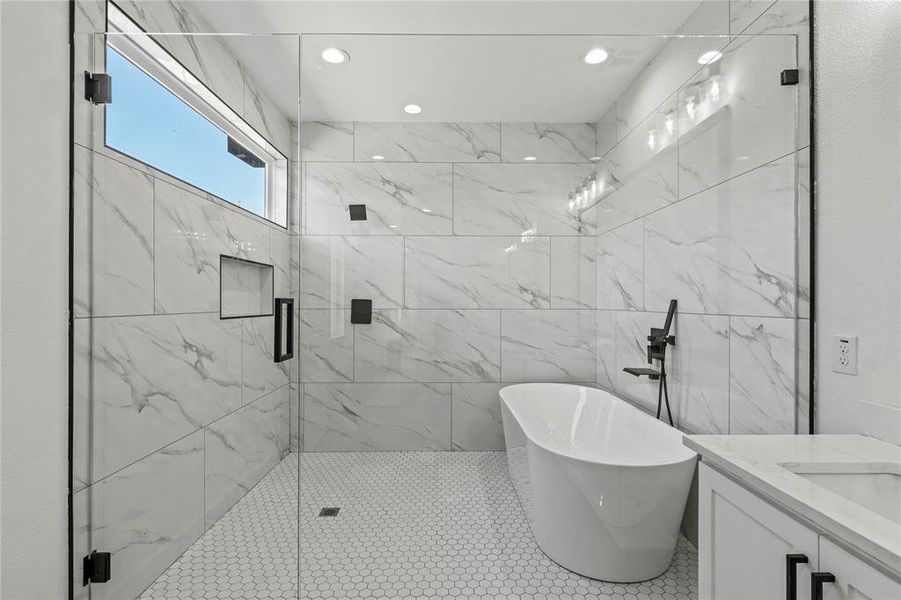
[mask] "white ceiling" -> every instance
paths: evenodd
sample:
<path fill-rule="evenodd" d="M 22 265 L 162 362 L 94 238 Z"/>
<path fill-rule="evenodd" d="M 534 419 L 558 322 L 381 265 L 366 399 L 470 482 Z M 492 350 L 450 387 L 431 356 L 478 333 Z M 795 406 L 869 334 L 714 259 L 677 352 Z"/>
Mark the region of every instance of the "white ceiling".
<path fill-rule="evenodd" d="M 391 1 L 187 0 L 183 3 L 221 33 L 310 33 L 302 41 L 301 100 L 303 120 L 392 121 L 595 121 L 652 57 L 664 40 L 652 34 L 674 34 L 698 5 L 698 0 L 564 1 Z M 236 55 L 287 114 L 296 106 L 297 41 L 293 36 L 261 38 L 224 37 Z M 350 52 L 352 61 L 341 66 L 324 65 L 319 57 L 321 49 L 332 44 Z M 580 60 L 586 51 L 599 44 L 611 51 L 611 59 L 601 66 L 589 67 Z M 408 117 L 401 108 L 410 101 L 423 105 L 422 115 Z M 437 35 L 350 35 L 346 34 L 433 34 Z"/>

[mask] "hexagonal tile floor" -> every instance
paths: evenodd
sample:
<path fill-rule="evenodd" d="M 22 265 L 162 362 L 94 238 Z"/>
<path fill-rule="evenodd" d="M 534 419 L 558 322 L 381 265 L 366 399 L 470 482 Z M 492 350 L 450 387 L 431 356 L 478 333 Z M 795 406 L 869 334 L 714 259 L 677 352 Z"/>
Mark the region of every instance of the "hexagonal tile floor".
<path fill-rule="evenodd" d="M 507 473 L 506 457 L 502 452 L 432 453 L 428 452 L 306 453 L 300 457 L 301 478 L 300 527 L 300 599 L 394 598 L 433 598 L 545 600 L 593 599 L 652 600 L 696 598 L 697 559 L 695 549 L 684 539 L 680 539 L 671 569 L 658 579 L 636 584 L 613 584 L 580 577 L 555 564 L 536 546 Z M 296 550 L 296 539 L 272 531 L 284 527 L 294 534 L 289 515 L 297 510 L 295 490 L 288 490 L 298 455 L 289 456 L 146 591 L 143 598 L 292 598 L 295 582 L 281 581 L 283 558 Z M 323 507 L 340 507 L 337 517 L 318 517 Z M 215 570 L 223 560 L 232 567 L 224 572 Z"/>

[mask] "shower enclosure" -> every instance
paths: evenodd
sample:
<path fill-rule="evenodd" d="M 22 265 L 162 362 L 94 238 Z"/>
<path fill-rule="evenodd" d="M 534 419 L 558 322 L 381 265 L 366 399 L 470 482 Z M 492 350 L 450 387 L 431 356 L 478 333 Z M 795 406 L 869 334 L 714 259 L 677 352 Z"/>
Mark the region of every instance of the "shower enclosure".
<path fill-rule="evenodd" d="M 507 478 L 498 389 L 517 381 L 566 382 L 599 386 L 649 410 L 657 406 L 655 385 L 622 372 L 645 361 L 646 333 L 661 322 L 671 297 L 680 303 L 667 367 L 675 426 L 693 433 L 790 433 L 806 431 L 810 281 L 806 47 L 794 30 L 766 21 L 730 35 L 217 35 L 185 9 L 76 2 L 73 215 L 73 598 L 167 597 L 179 589 L 196 598 L 266 588 L 273 597 L 419 596 L 456 586 L 464 597 L 507 586 L 544 558 L 536 551 Z M 582 58 L 591 49 L 603 49 L 607 60 L 589 65 Z M 350 60 L 328 64 L 321 54 L 332 47 Z M 102 95 L 102 73 L 112 76 L 112 102 Z M 555 581 L 588 587 L 561 572 Z M 422 106 L 418 115 L 404 113 L 407 103 Z"/>

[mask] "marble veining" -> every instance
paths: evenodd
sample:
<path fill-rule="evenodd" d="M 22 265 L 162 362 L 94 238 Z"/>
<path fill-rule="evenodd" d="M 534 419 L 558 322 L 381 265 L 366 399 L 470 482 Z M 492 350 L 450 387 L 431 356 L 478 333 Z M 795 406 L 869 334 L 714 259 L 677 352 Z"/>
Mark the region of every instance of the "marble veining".
<path fill-rule="evenodd" d="M 384 161 L 395 162 L 498 162 L 500 158 L 501 129 L 498 123 L 390 123 L 360 122 L 355 124 L 354 151 L 354 160 L 361 162 L 373 161 L 373 156 L 382 156 Z"/>
<path fill-rule="evenodd" d="M 502 156 L 503 162 L 525 162 L 525 157 L 534 157 L 535 162 L 568 163 L 589 162 L 597 156 L 597 124 L 591 123 L 506 123 L 501 124 Z"/>
<path fill-rule="evenodd" d="M 357 327 L 355 334 L 355 378 L 356 382 L 465 381 L 500 381 L 500 311 L 494 310 L 373 310 L 372 325 Z"/>
<path fill-rule="evenodd" d="M 595 381 L 595 348 L 596 340 L 594 311 L 564 310 L 511 310 L 503 312 L 501 334 L 502 378 L 503 382 L 564 382 L 575 383 Z"/>
<path fill-rule="evenodd" d="M 538 237 L 521 238 L 505 237 L 427 237 L 409 236 L 405 242 L 405 291 L 406 307 L 413 308 L 550 308 L 550 239 Z"/>
<path fill-rule="evenodd" d="M 350 310 L 301 310 L 299 322 L 300 343 L 301 351 L 300 358 L 301 382 L 350 382 L 354 380 L 354 326 L 350 322 Z"/>
<path fill-rule="evenodd" d="M 372 164 L 350 163 L 308 163 L 306 167 L 305 210 L 305 234 L 310 235 L 448 235 L 452 233 L 452 211 L 451 166 L 441 164 Z M 349 221 L 348 205 L 366 203 L 368 221 Z"/>
<path fill-rule="evenodd" d="M 289 383 L 288 363 L 284 361 L 278 363 L 274 362 L 274 317 L 242 318 L 243 332 L 242 375 L 243 386 L 242 397 L 243 404 L 247 404 Z"/>
<path fill-rule="evenodd" d="M 352 162 L 354 158 L 354 130 L 355 124 L 351 122 L 328 122 L 308 121 L 302 123 L 300 132 L 301 138 L 301 160 L 305 162 Z"/>
<path fill-rule="evenodd" d="M 595 234 L 594 211 L 578 212 L 569 208 L 569 194 L 595 170 L 592 164 L 515 164 L 493 165 L 455 164 L 454 169 L 454 195 L 453 232 L 457 235 L 501 235 L 574 236 Z"/>
<path fill-rule="evenodd" d="M 452 404 L 451 445 L 454 450 L 472 451 L 505 450 L 505 445 L 499 396 L 498 391 L 507 384 L 487 383 L 453 383 L 451 390 Z"/>
<path fill-rule="evenodd" d="M 597 236 L 597 307 L 605 309 L 613 309 L 644 310 L 644 225 L 640 220 Z"/>
<path fill-rule="evenodd" d="M 597 289 L 597 239 L 593 237 L 551 237 L 550 241 L 551 253 L 551 272 L 550 277 L 551 299 L 551 307 L 557 309 L 576 309 L 595 308 Z"/>
<path fill-rule="evenodd" d="M 308 384 L 304 386 L 304 442 L 306 451 L 365 450 L 450 450 L 451 385 L 447 383 L 368 383 L 364 384 Z"/>

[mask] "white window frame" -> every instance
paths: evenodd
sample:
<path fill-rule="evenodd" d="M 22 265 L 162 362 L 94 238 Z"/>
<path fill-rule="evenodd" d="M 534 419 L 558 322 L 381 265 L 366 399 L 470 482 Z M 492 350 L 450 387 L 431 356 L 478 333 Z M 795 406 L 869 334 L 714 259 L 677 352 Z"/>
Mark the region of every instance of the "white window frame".
<path fill-rule="evenodd" d="M 282 153 L 229 106 L 114 4 L 108 3 L 106 44 L 127 59 L 192 109 L 264 162 L 266 184 L 263 215 L 256 215 L 287 229 L 288 199 L 288 160 Z M 241 207 L 238 203 L 222 198 L 226 202 Z"/>

